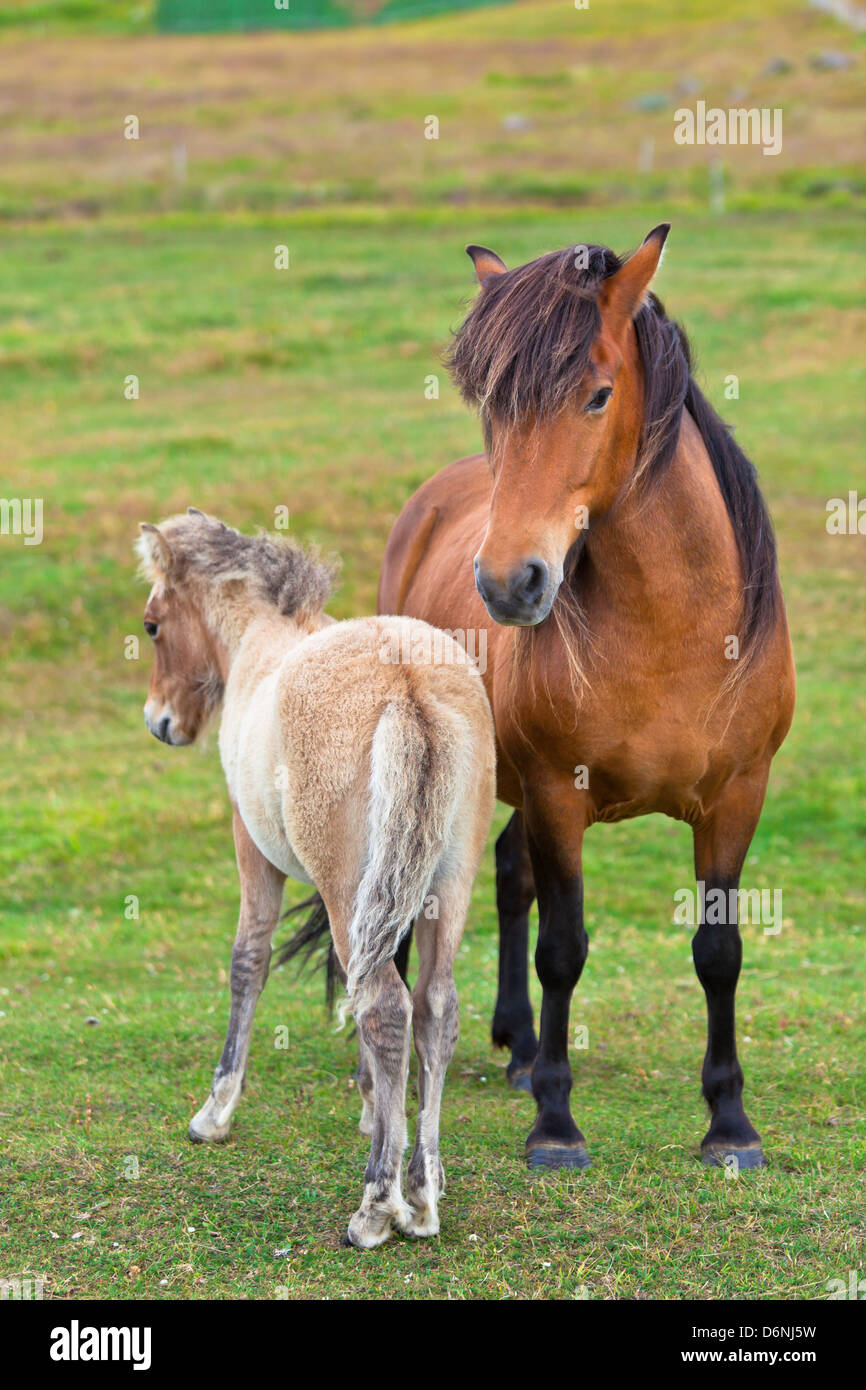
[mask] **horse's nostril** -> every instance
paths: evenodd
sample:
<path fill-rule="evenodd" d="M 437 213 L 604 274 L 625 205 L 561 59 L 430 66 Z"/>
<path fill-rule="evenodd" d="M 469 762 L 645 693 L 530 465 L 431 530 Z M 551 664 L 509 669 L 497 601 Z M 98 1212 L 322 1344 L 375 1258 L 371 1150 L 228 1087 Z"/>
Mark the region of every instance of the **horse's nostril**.
<path fill-rule="evenodd" d="M 168 742 L 168 734 L 170 723 L 170 716 L 164 714 L 157 727 L 156 732 L 159 739 L 165 742 Z"/>
<path fill-rule="evenodd" d="M 476 588 L 483 601 L 487 602 L 488 592 L 486 585 L 485 587 L 483 572 L 477 557 L 474 562 L 474 571 Z"/>
<path fill-rule="evenodd" d="M 529 604 L 534 604 L 542 597 L 548 585 L 549 573 L 547 566 L 543 561 L 537 559 L 527 562 L 523 571 L 515 580 L 512 590 L 514 596 Z"/>

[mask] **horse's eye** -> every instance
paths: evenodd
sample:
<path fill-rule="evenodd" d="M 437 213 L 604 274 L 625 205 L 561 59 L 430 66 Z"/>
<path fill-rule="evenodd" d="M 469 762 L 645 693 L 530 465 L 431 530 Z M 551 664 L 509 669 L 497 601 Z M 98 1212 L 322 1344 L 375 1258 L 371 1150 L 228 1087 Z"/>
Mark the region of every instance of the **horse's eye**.
<path fill-rule="evenodd" d="M 145 621 L 144 626 L 146 633 L 152 638 L 156 638 L 159 630 L 159 625 L 150 621 Z"/>
<path fill-rule="evenodd" d="M 603 411 L 607 404 L 612 394 L 612 387 L 604 387 L 597 391 L 591 398 L 585 407 L 585 410 L 590 413 L 597 413 Z"/>

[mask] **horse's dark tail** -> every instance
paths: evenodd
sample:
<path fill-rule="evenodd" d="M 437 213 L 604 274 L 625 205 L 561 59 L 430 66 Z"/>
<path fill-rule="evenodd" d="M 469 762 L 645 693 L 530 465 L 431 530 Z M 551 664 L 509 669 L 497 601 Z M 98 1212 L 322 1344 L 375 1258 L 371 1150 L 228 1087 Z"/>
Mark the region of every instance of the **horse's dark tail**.
<path fill-rule="evenodd" d="M 281 914 L 283 922 L 304 912 L 309 913 L 302 924 L 288 940 L 275 950 L 273 965 L 281 965 L 300 958 L 300 968 L 324 966 L 326 985 L 326 1003 L 329 1010 L 333 1010 L 338 983 L 345 983 L 334 950 L 327 910 L 320 895 L 316 893 Z M 412 936 L 412 925 L 401 941 L 394 958 L 400 977 L 407 983 L 408 962 Z"/>
<path fill-rule="evenodd" d="M 308 965 L 324 963 L 326 979 L 326 1002 L 329 1009 L 333 1008 L 340 974 L 331 936 L 329 919 L 326 907 L 320 895 L 316 893 L 284 912 L 281 921 L 305 912 L 308 914 L 298 929 L 275 953 L 274 964 L 283 964 L 299 958 L 301 970 Z M 318 955 L 321 961 L 314 961 Z"/>

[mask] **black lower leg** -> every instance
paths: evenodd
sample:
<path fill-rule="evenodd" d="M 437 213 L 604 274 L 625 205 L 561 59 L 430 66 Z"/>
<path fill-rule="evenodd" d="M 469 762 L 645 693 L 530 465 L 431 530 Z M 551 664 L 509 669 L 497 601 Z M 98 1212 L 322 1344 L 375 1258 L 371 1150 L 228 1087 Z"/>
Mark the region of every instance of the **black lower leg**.
<path fill-rule="evenodd" d="M 400 942 L 394 956 L 394 962 L 398 973 L 404 984 L 408 985 L 408 967 L 413 931 L 412 925 Z"/>
<path fill-rule="evenodd" d="M 565 879 L 533 856 L 539 895 L 539 936 L 535 959 L 543 994 L 538 1055 L 532 1072 L 532 1088 L 538 1107 L 537 1121 L 527 1140 L 527 1156 L 531 1167 L 584 1167 L 589 1163 L 584 1137 L 573 1120 L 570 1107 L 572 1076 L 568 1053 L 570 1000 L 588 954 L 588 939 L 583 923 L 583 895 L 581 874 Z"/>
<path fill-rule="evenodd" d="M 695 968 L 706 995 L 708 1022 L 707 1048 L 702 1071 L 702 1089 L 711 1113 L 710 1127 L 701 1145 L 705 1160 L 712 1163 L 735 1162 L 737 1166 L 755 1166 L 762 1161 L 759 1136 L 747 1118 L 742 1104 L 743 1074 L 737 1055 L 735 1031 L 735 994 L 742 961 L 742 943 L 737 920 L 737 898 L 738 880 L 709 881 L 705 885 L 701 923 L 692 941 Z"/>
<path fill-rule="evenodd" d="M 537 1051 L 537 1042 L 528 989 L 529 914 L 535 895 L 535 887 L 521 813 L 515 811 L 496 844 L 497 900 L 500 933 L 498 991 L 491 1032 L 494 1045 L 512 1050 L 507 1074 L 512 1084 L 521 1089 L 529 1089 L 529 1079 Z"/>

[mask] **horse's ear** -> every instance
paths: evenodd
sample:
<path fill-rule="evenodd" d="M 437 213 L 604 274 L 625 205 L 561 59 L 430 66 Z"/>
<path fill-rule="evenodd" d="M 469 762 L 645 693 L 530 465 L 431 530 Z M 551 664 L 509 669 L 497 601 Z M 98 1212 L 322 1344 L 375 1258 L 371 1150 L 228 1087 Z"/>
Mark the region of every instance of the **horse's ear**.
<path fill-rule="evenodd" d="M 468 245 L 465 250 L 473 262 L 479 284 L 483 284 L 484 280 L 491 275 L 500 275 L 507 272 L 507 266 L 497 254 L 488 248 L 476 245 Z"/>
<path fill-rule="evenodd" d="M 621 268 L 603 281 L 599 292 L 598 303 L 604 327 L 614 340 L 618 339 L 639 308 L 657 270 L 668 233 L 671 225 L 663 222 L 649 233 L 640 247 Z"/>
<path fill-rule="evenodd" d="M 171 572 L 174 561 L 174 554 L 167 540 L 155 525 L 142 522 L 140 526 L 141 534 L 137 548 L 142 557 L 153 571 L 167 577 Z"/>

